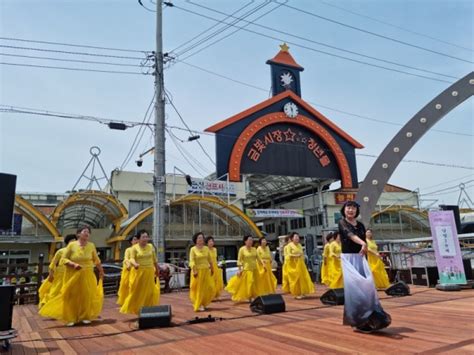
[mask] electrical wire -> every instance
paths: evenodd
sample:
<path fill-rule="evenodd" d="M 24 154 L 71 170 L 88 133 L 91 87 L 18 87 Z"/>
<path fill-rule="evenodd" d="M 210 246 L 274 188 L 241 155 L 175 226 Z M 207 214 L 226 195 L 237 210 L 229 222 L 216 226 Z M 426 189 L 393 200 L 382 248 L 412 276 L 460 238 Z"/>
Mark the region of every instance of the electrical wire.
<path fill-rule="evenodd" d="M 192 131 L 191 130 L 180 113 L 177 108 L 174 104 L 173 101 L 166 91 L 165 92 L 165 96 L 167 97 L 170 104 L 173 108 L 177 114 L 184 126 L 187 128 L 191 135 L 192 135 Z M 199 140 L 196 140 L 196 141 L 204 153 L 206 155 L 213 165 L 215 165 L 215 163 L 214 161 L 207 152 L 204 148 Z"/>
<path fill-rule="evenodd" d="M 170 132 L 166 127 L 165 129 L 166 131 L 169 135 L 171 139 L 171 140 L 177 149 L 180 154 L 186 161 L 190 166 L 198 175 L 202 177 L 207 174 L 204 174 L 200 171 L 194 165 L 182 150 L 182 149 L 176 141 L 176 138 Z"/>
<path fill-rule="evenodd" d="M 442 82 L 451 84 L 453 82 L 445 80 L 418 74 L 408 72 L 375 64 L 352 58 L 351 58 L 333 53 L 320 50 L 291 41 L 256 31 L 250 30 L 250 29 L 234 25 L 234 27 L 239 28 L 244 31 L 252 33 L 262 37 L 268 38 L 280 42 L 285 42 L 294 46 L 312 51 L 318 53 L 324 54 L 333 57 L 345 60 L 376 68 L 394 72 L 411 76 L 422 78 L 433 81 Z M 215 21 L 220 21 L 212 17 L 178 6 L 174 5 L 174 7 L 183 11 L 205 18 Z"/>
<path fill-rule="evenodd" d="M 5 105 L 0 105 L 0 112 L 9 113 L 18 113 L 34 115 L 50 117 L 59 118 L 70 119 L 95 122 L 107 125 L 107 124 L 112 123 L 121 123 L 127 125 L 127 127 L 132 127 L 145 125 L 146 126 L 153 124 L 147 124 L 131 121 L 115 120 L 93 116 L 82 115 L 78 115 L 38 109 L 22 107 Z"/>
<path fill-rule="evenodd" d="M 327 6 L 332 7 L 351 14 L 364 18 L 371 20 L 375 22 L 379 23 L 404 31 L 408 33 L 427 38 L 431 40 L 469 51 L 474 51 L 472 48 L 464 47 L 448 41 L 444 40 L 422 33 L 405 28 L 401 26 L 397 25 L 384 21 L 378 19 L 361 13 L 350 10 L 332 3 L 320 0 L 319 2 Z"/>
<path fill-rule="evenodd" d="M 0 48 L 4 48 L 24 50 L 35 51 L 45 52 L 58 53 L 72 55 L 93 56 L 109 58 L 123 59 L 138 60 L 142 60 L 145 58 L 141 57 L 122 56 L 107 54 L 94 53 L 86 52 L 79 52 L 60 50 L 56 50 L 43 48 L 31 47 L 16 46 L 6 45 L 0 44 Z"/>
<path fill-rule="evenodd" d="M 190 43 L 204 34 L 216 27 L 225 20 L 229 18 L 231 16 L 226 16 L 222 21 L 215 24 L 196 35 L 190 39 L 186 41 L 169 52 L 175 53 L 179 48 L 181 48 L 189 43 Z M 232 15 L 234 15 L 241 11 L 253 3 L 253 0 L 252 0 L 232 13 Z"/>
<path fill-rule="evenodd" d="M 135 137 L 129 150 L 122 163 L 119 170 L 123 170 L 128 163 L 132 157 L 137 148 L 144 133 L 140 132 L 142 131 L 141 126 Z M 142 124 L 148 123 L 151 117 L 151 115 L 149 115 L 150 110 L 155 100 L 156 92 L 154 92 L 149 104 L 144 115 L 142 122 Z M 137 141 L 139 138 L 140 135 L 140 139 L 137 143 Z M 150 111 L 153 112 L 153 110 Z"/>
<path fill-rule="evenodd" d="M 0 37 L 0 40 L 10 41 L 14 41 L 32 43 L 44 44 L 53 45 L 57 45 L 73 47 L 82 48 L 96 49 L 114 51 L 127 52 L 142 53 L 146 53 L 150 51 L 118 48 L 105 47 L 88 45 L 77 44 L 58 42 L 45 41 L 19 38 L 7 37 Z"/>
<path fill-rule="evenodd" d="M 221 22 L 225 23 L 225 26 L 215 31 L 199 41 L 187 47 L 181 51 L 177 53 L 177 56 L 180 56 L 184 54 L 224 32 L 228 29 L 232 27 L 258 11 L 271 3 L 268 1 L 263 2 L 265 3 L 260 4 L 238 17 L 236 17 L 231 14 L 223 14 L 227 19 L 234 18 L 230 23 L 226 23 L 221 20 Z M 238 32 L 241 29 L 237 29 Z"/>
<path fill-rule="evenodd" d="M 201 48 L 195 52 L 192 53 L 181 59 L 185 60 L 197 54 L 214 45 L 222 41 L 223 40 L 228 38 L 234 34 L 240 31 L 240 29 L 238 28 L 230 33 L 214 41 L 206 46 Z M 282 6 L 282 4 L 275 7 L 260 15 L 251 21 L 249 21 L 242 27 L 244 28 L 248 27 L 250 24 L 254 24 L 257 20 L 259 20 L 270 13 Z M 284 0 L 287 1 L 289 0 Z"/>
<path fill-rule="evenodd" d="M 135 64 L 115 63 L 111 62 L 92 61 L 73 59 L 68 59 L 49 57 L 44 57 L 24 55 L 15 54 L 7 53 L 0 53 L 0 56 L 5 56 L 23 58 L 33 59 L 48 60 L 68 62 L 81 63 L 91 64 L 108 65 L 116 66 L 131 67 L 147 67 L 151 68 L 153 66 L 147 66 Z"/>
<path fill-rule="evenodd" d="M 146 10 L 153 13 L 156 13 L 156 11 L 145 6 L 142 2 L 142 0 L 137 0 L 139 4 L 140 5 Z"/>
<path fill-rule="evenodd" d="M 336 108 L 309 101 L 306 102 L 310 103 L 315 106 L 323 108 L 336 112 L 342 113 L 351 116 L 378 123 L 396 126 L 403 126 L 404 124 L 388 121 L 378 119 L 371 117 L 350 112 Z M 212 75 L 218 77 L 231 81 L 238 84 L 258 90 L 267 93 L 268 91 L 267 89 L 251 84 L 217 73 L 214 71 L 186 62 L 180 60 L 176 60 L 179 62 L 188 66 L 207 73 Z M 436 129 L 431 129 L 430 131 L 442 133 L 451 134 L 459 136 L 464 136 L 471 137 L 474 135 L 467 133 Z"/>
<path fill-rule="evenodd" d="M 457 77 L 420 68 L 383 59 L 353 51 L 344 49 L 343 48 L 316 41 L 312 39 L 276 29 L 271 27 L 253 23 L 253 25 L 261 28 L 282 34 L 286 35 L 318 45 L 333 49 L 347 53 L 382 62 L 410 69 L 424 72 L 442 76 L 450 78 L 459 79 Z M 226 14 L 222 12 L 206 6 L 200 4 L 196 4 L 190 1 L 186 1 L 191 4 L 204 9 L 220 14 Z M 282 6 L 288 1 L 281 3 L 275 2 L 281 6 Z M 243 22 L 247 22 L 247 25 L 252 24 L 246 20 L 242 20 Z"/>
<path fill-rule="evenodd" d="M 182 151 L 190 160 L 194 162 L 195 165 L 199 167 L 201 171 L 205 173 L 202 175 L 206 175 L 210 174 L 210 170 L 201 163 L 194 155 L 189 153 L 184 146 L 185 145 L 180 145 L 180 147 Z M 181 139 L 175 134 L 170 130 L 169 129 L 168 133 L 175 138 L 176 144 L 177 142 L 184 143 L 185 143 L 185 141 Z"/>
<path fill-rule="evenodd" d="M 473 64 L 474 62 L 445 53 L 444 53 L 410 43 L 391 37 L 379 34 L 372 31 L 367 30 L 354 26 L 326 17 L 322 16 L 310 11 L 299 8 L 286 4 L 283 5 L 283 6 L 319 19 L 342 26 L 357 31 L 400 44 L 435 54 L 449 58 L 468 63 Z M 278 1 L 274 0 L 274 2 L 279 3 Z"/>
<path fill-rule="evenodd" d="M 152 75 L 149 73 L 132 72 L 126 71 L 119 71 L 103 70 L 93 69 L 77 68 L 67 67 L 49 66 L 41 65 L 25 64 L 6 62 L 0 62 L 0 65 L 16 66 L 23 67 L 27 67 L 47 69 L 63 70 L 74 71 L 89 72 L 104 73 L 115 74 L 138 75 Z"/>

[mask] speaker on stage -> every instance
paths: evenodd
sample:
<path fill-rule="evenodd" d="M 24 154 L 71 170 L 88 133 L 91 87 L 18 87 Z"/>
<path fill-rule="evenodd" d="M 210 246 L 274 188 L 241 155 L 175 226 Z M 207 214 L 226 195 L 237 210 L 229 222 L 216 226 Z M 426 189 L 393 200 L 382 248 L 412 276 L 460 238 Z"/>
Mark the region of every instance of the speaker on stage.
<path fill-rule="evenodd" d="M 170 305 L 159 305 L 161 306 L 143 307 L 140 309 L 138 323 L 139 329 L 144 329 L 158 327 L 166 327 L 170 326 L 172 316 L 171 307 Z"/>
<path fill-rule="evenodd" d="M 0 229 L 8 230 L 12 228 L 12 222 L 14 206 L 16 183 L 16 175 L 12 175 L 8 174 L 0 173 Z"/>
<path fill-rule="evenodd" d="M 270 295 L 259 296 L 250 304 L 250 308 L 252 312 L 263 314 L 269 314 L 274 313 L 285 312 L 286 306 L 285 308 L 285 303 L 283 297 L 279 294 L 268 294 Z"/>
<path fill-rule="evenodd" d="M 395 283 L 385 290 L 386 294 L 390 296 L 406 296 L 410 295 L 410 289 L 408 285 L 404 282 L 402 281 L 398 281 L 400 282 Z"/>
<path fill-rule="evenodd" d="M 15 290 L 15 286 L 7 285 L 0 286 L 0 332 L 7 331 L 12 329 L 12 323 L 13 309 Z"/>
<path fill-rule="evenodd" d="M 320 298 L 321 302 L 326 305 L 344 305 L 344 291 L 343 287 L 338 289 L 331 289 L 325 292 Z"/>

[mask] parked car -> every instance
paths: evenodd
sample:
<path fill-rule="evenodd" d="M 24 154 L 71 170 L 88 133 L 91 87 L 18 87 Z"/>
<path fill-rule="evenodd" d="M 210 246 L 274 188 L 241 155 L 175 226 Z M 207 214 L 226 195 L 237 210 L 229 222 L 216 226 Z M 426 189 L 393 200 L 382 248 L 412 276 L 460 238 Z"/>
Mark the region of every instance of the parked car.
<path fill-rule="evenodd" d="M 225 267 L 226 281 L 228 282 L 232 276 L 236 275 L 238 272 L 237 260 L 226 260 L 219 262 L 219 264 L 218 264 L 220 268 L 224 269 L 224 265 Z"/>

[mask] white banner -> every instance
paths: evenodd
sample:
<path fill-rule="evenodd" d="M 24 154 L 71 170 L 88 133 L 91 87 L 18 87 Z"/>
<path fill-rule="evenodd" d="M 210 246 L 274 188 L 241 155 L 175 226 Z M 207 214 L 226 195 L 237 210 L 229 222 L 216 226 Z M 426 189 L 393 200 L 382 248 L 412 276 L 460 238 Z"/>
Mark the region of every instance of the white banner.
<path fill-rule="evenodd" d="M 303 210 L 301 209 L 246 209 L 246 213 L 248 217 L 262 218 L 266 217 L 267 218 L 299 218 L 304 217 Z"/>
<path fill-rule="evenodd" d="M 192 179 L 192 186 L 188 186 L 188 193 L 196 194 L 215 195 L 225 195 L 229 194 L 231 196 L 236 196 L 236 185 L 233 183 L 229 183 L 225 181 L 215 180 Z"/>

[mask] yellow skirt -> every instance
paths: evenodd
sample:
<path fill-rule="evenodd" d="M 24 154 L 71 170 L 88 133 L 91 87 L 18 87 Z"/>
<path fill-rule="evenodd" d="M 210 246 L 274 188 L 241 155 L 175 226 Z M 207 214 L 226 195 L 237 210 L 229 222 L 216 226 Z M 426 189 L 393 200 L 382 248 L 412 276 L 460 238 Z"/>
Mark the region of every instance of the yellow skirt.
<path fill-rule="evenodd" d="M 223 277 L 223 270 L 216 265 L 218 264 L 213 264 L 214 269 L 214 273 L 212 277 L 214 281 L 214 287 L 215 293 L 214 298 L 218 298 L 222 292 L 224 288 Z"/>
<path fill-rule="evenodd" d="M 282 267 L 282 290 L 285 292 L 289 293 L 290 291 L 288 277 L 288 262 L 289 261 L 285 260 Z"/>
<path fill-rule="evenodd" d="M 330 257 L 329 267 L 328 270 L 330 282 L 328 286 L 328 287 L 332 289 L 343 288 L 343 279 L 342 268 L 341 259 L 334 257 Z"/>
<path fill-rule="evenodd" d="M 265 262 L 266 269 L 259 263 L 257 263 L 258 277 L 257 286 L 258 292 L 257 290 L 259 296 L 262 295 L 272 294 L 276 292 L 277 280 L 272 271 L 270 262 L 266 261 Z"/>
<path fill-rule="evenodd" d="M 329 258 L 326 258 L 326 262 L 323 261 L 321 268 L 321 283 L 329 286 L 330 282 L 331 282 L 330 278 L 329 267 Z"/>
<path fill-rule="evenodd" d="M 133 314 L 138 315 L 141 308 L 146 307 L 155 306 L 159 304 L 160 296 L 160 285 L 158 277 L 155 280 L 155 268 L 153 267 L 140 267 L 137 269 L 133 268 L 130 270 L 129 281 L 129 292 L 120 309 L 120 313 Z"/>
<path fill-rule="evenodd" d="M 39 289 L 38 290 L 39 302 L 38 307 L 40 308 L 46 303 L 48 294 L 52 286 L 52 281 L 51 283 L 47 277 L 42 283 Z"/>
<path fill-rule="evenodd" d="M 123 304 L 129 293 L 130 285 L 130 270 L 129 270 L 124 266 L 122 270 L 119 289 L 117 294 L 118 298 L 116 303 L 119 305 L 123 305 Z"/>
<path fill-rule="evenodd" d="M 103 292 L 102 279 L 98 283 L 93 268 L 84 268 L 80 270 L 75 270 L 68 267 L 65 271 L 63 284 L 60 293 L 49 299 L 39 311 L 40 315 L 64 321 L 66 323 L 77 323 L 83 320 L 94 320 L 99 316 L 103 305 Z"/>
<path fill-rule="evenodd" d="M 232 295 L 232 301 L 238 302 L 247 301 L 254 298 L 258 296 L 258 288 L 257 284 L 259 276 L 257 268 L 256 270 L 244 270 L 241 275 L 234 275 L 229 281 L 225 289 Z"/>
<path fill-rule="evenodd" d="M 374 282 L 377 289 L 384 289 L 389 287 L 390 285 L 389 279 L 383 262 L 380 258 L 375 255 L 368 253 L 368 262 L 373 275 Z"/>
<path fill-rule="evenodd" d="M 56 268 L 54 273 L 52 282 L 47 279 L 44 280 L 38 291 L 39 297 L 39 308 L 40 308 L 51 299 L 55 297 L 60 294 L 63 284 L 65 271 L 64 266 L 60 266 Z"/>
<path fill-rule="evenodd" d="M 294 296 L 300 296 L 309 294 L 314 293 L 314 284 L 312 281 L 306 266 L 303 258 L 291 258 L 288 263 L 287 269 L 288 279 L 288 284 L 289 292 Z"/>
<path fill-rule="evenodd" d="M 191 275 L 189 297 L 192 303 L 194 311 L 198 311 L 201 306 L 206 307 L 211 303 L 214 298 L 216 293 L 215 289 L 214 280 L 209 268 L 202 269 L 198 269 L 198 274 L 196 278 L 191 270 Z"/>

